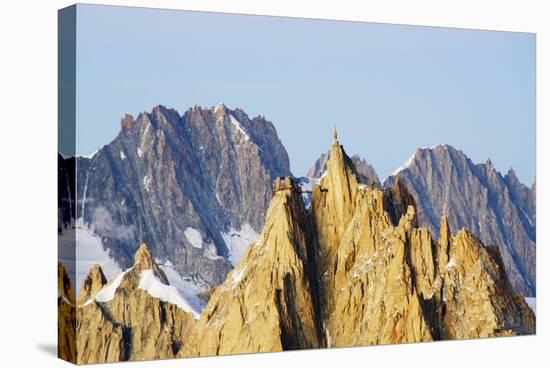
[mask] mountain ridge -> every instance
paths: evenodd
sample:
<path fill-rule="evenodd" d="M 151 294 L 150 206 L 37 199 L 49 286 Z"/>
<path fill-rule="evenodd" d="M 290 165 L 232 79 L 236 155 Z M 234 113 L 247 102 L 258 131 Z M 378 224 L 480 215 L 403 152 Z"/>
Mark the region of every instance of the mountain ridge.
<path fill-rule="evenodd" d="M 157 264 L 147 246 L 143 243 L 136 252 L 134 265 L 107 283 L 104 279 L 97 285 L 95 293 L 89 295 L 87 300 L 76 307 L 76 345 L 78 346 L 76 360 L 77 364 L 88 364 L 134 360 L 173 358 L 183 344 L 185 338 L 195 323 L 192 310 L 175 295 L 164 273 Z M 94 278 L 94 274 L 101 273 L 101 266 L 94 266 L 90 271 L 90 279 Z"/>
<path fill-rule="evenodd" d="M 78 168 L 75 188 L 66 187 L 75 197 L 73 201 L 64 200 L 59 204 L 61 221 L 66 226 L 69 212 L 101 238 L 103 245 L 122 268 L 129 268 L 136 244 L 148 243 L 158 258 L 171 261 L 180 274 L 200 279 L 209 284 L 219 284 L 251 240 L 255 239 L 264 219 L 255 215 L 256 211 L 265 212 L 272 194 L 270 183 L 277 176 L 290 175 L 288 156 L 272 123 L 262 117 L 249 118 L 242 109 L 230 109 L 220 104 L 209 108 L 195 106 L 188 109 L 181 115 L 175 110 L 159 105 L 134 117 L 128 114 L 123 117 L 119 134 L 90 158 L 58 158 L 62 164 L 73 162 Z M 60 193 L 60 198 L 71 197 L 66 193 Z"/>
<path fill-rule="evenodd" d="M 447 215 L 451 228 L 455 232 L 462 228 L 469 229 L 481 238 L 485 244 L 495 244 L 499 246 L 507 270 L 510 274 L 515 289 L 522 292 L 527 296 L 535 296 L 536 288 L 535 262 L 536 246 L 536 233 L 535 186 L 528 188 L 517 179 L 513 170 L 504 176 L 497 171 L 490 160 L 481 164 L 475 164 L 461 151 L 449 145 L 438 145 L 431 148 L 419 148 L 397 174 L 409 189 L 417 201 L 419 222 L 429 228 L 432 233 L 437 234 L 439 229 L 439 218 L 443 215 Z M 396 176 L 391 176 L 383 182 L 385 186 L 391 185 Z"/>

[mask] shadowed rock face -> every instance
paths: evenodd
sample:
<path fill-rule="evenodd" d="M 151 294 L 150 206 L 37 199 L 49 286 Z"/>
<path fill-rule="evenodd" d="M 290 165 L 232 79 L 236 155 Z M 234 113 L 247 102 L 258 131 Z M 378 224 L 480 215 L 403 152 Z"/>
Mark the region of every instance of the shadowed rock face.
<path fill-rule="evenodd" d="M 60 154 L 58 154 L 58 234 L 62 232 L 66 228 L 74 221 L 76 213 L 75 183 L 75 172 L 76 168 L 75 165 L 76 159 L 73 157 L 69 158 L 65 158 Z"/>
<path fill-rule="evenodd" d="M 521 184 L 512 169 L 504 176 L 497 172 L 490 161 L 484 164 L 475 165 L 464 153 L 447 145 L 439 145 L 429 149 L 418 149 L 407 166 L 386 180 L 384 186 L 391 186 L 396 177 L 400 178 L 416 200 L 419 224 L 428 228 L 435 235 L 439 230 L 439 220 L 443 214 L 447 217 L 451 231 L 455 232 L 462 228 L 466 228 L 479 237 L 484 244 L 498 246 L 507 272 L 514 289 L 528 296 L 534 296 L 536 291 L 536 234 L 535 185 L 529 188 Z"/>
<path fill-rule="evenodd" d="M 283 190 L 276 193 L 271 203 L 262 235 L 221 286 L 216 289 L 179 356 L 187 356 L 274 351 L 300 348 L 337 347 L 530 334 L 535 333 L 535 317 L 522 296 L 514 291 L 506 274 L 498 247 L 485 247 L 476 236 L 464 229 L 452 235 L 446 217 L 441 218 L 439 241 L 435 241 L 427 228 L 418 227 L 414 200 L 400 180 L 396 180 L 393 187 L 386 190 L 358 183 L 355 166 L 335 137 L 326 166 L 326 173 L 313 191 L 310 211 L 304 210 L 301 197 L 296 189 Z"/>
<path fill-rule="evenodd" d="M 120 276 L 120 280 L 115 279 L 109 284 L 103 285 L 82 304 L 77 307 L 76 343 L 78 347 L 76 360 L 80 364 L 86 364 L 136 360 L 163 359 L 175 357 L 183 345 L 190 330 L 196 324 L 192 315 L 177 305 L 153 296 L 143 288 L 141 281 L 145 271 L 150 271 L 159 284 L 168 286 L 168 282 L 164 273 L 155 262 L 148 248 L 143 244 L 136 253 L 134 265 Z M 101 267 L 93 266 L 87 280 L 96 280 L 98 274 L 102 274 Z M 116 288 L 110 298 L 93 298 L 111 287 Z M 94 286 L 89 289 L 95 289 L 98 282 L 89 282 Z"/>
<path fill-rule="evenodd" d="M 129 266 L 137 244 L 147 243 L 158 259 L 169 259 L 181 274 L 198 278 L 210 284 L 220 284 L 232 267 L 228 259 L 232 252 L 225 241 L 247 225 L 258 233 L 262 227 L 265 213 L 272 195 L 271 182 L 275 177 L 290 175 L 288 156 L 278 137 L 274 126 L 262 117 L 249 118 L 241 109 L 231 110 L 221 104 L 211 108 L 192 107 L 181 116 L 174 110 L 159 106 L 149 113 L 141 113 L 135 119 L 129 115 L 122 119 L 120 133 L 111 143 L 103 147 L 91 159 L 78 157 L 77 216 L 98 234 L 117 262 L 124 268 Z M 189 231 L 200 236 L 189 237 Z"/>

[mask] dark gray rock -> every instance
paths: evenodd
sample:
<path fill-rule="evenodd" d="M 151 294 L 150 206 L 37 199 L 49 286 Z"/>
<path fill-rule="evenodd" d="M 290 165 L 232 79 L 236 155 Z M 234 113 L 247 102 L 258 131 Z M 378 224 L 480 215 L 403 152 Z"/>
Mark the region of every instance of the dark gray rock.
<path fill-rule="evenodd" d="M 58 230 L 58 234 L 62 233 L 64 229 L 68 227 L 72 223 L 74 223 L 76 207 L 75 188 L 76 184 L 75 177 L 75 163 L 76 161 L 74 157 L 65 158 L 60 154 L 58 152 Z"/>

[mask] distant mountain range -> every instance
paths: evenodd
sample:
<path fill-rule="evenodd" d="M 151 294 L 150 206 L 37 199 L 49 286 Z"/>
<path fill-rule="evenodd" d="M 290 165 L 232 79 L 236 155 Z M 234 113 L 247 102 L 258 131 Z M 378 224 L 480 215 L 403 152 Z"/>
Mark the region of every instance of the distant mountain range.
<path fill-rule="evenodd" d="M 146 243 L 158 262 L 169 262 L 180 275 L 204 286 L 220 284 L 262 230 L 267 209 L 272 196 L 271 182 L 277 177 L 291 175 L 288 155 L 272 123 L 260 116 L 251 118 L 243 111 L 220 104 L 209 108 L 194 106 L 181 115 L 177 111 L 160 106 L 134 117 L 127 115 L 121 120 L 121 130 L 115 139 L 89 158 L 59 156 L 59 233 L 65 233 L 71 227 L 86 234 L 93 233 L 121 270 L 130 267 L 139 244 Z M 482 239 L 484 244 L 497 244 L 514 288 L 528 296 L 535 296 L 536 280 L 535 274 L 536 232 L 535 185 L 530 188 L 520 183 L 512 170 L 504 177 L 489 163 L 476 165 L 462 152 L 444 144 L 428 149 L 419 149 L 399 171 L 381 183 L 373 167 L 357 155 L 351 157 L 360 183 L 376 187 L 392 187 L 398 176 L 415 199 L 419 225 L 427 227 L 435 238 L 439 233 L 439 219 L 445 214 L 454 233 L 464 226 Z M 329 152 L 322 154 L 307 175 L 311 179 L 307 185 L 310 191 L 324 173 Z M 82 268 L 77 283 L 81 281 L 89 270 Z M 78 168 L 74 186 L 75 164 Z"/>

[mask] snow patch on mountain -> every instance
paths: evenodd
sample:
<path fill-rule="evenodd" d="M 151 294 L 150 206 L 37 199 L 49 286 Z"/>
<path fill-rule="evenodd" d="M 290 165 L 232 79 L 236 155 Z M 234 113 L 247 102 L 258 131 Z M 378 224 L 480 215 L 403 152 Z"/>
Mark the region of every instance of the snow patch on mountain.
<path fill-rule="evenodd" d="M 143 178 L 143 181 L 142 181 L 144 189 L 148 192 L 151 190 L 151 178 L 147 175 L 146 174 Z"/>
<path fill-rule="evenodd" d="M 66 296 L 62 291 L 58 289 L 57 296 L 58 294 L 58 299 L 60 298 L 64 303 L 70 305 L 70 306 L 74 305 L 70 302 Z"/>
<path fill-rule="evenodd" d="M 519 208 L 522 214 L 528 222 L 531 227 L 534 227 L 533 223 L 529 217 L 526 213 L 522 208 Z"/>
<path fill-rule="evenodd" d="M 391 176 L 395 176 L 400 172 L 411 166 L 413 162 L 416 155 L 416 150 L 403 165 L 399 167 L 390 174 Z"/>
<path fill-rule="evenodd" d="M 170 303 L 175 305 L 189 313 L 191 313 L 195 319 L 198 319 L 200 313 L 190 306 L 174 286 L 163 284 L 155 275 L 153 270 L 145 270 L 140 273 L 140 280 L 138 288 L 144 290 L 150 295 L 164 302 Z"/>
<path fill-rule="evenodd" d="M 111 301 L 114 298 L 116 291 L 120 285 L 124 276 L 129 270 L 119 273 L 114 280 L 104 287 L 97 293 L 95 297 L 87 301 L 84 305 L 88 305 L 94 299 L 98 302 L 103 302 L 103 303 Z"/>
<path fill-rule="evenodd" d="M 221 102 L 217 104 L 214 108 L 214 113 L 218 113 L 219 111 L 224 109 L 225 106 L 224 103 Z"/>
<path fill-rule="evenodd" d="M 58 252 L 60 261 L 63 263 L 69 276 L 77 279 L 71 281 L 78 297 L 80 288 L 93 265 L 99 264 L 108 280 L 122 271 L 117 262 L 110 256 L 109 251 L 105 249 L 99 236 L 93 233 L 91 229 L 81 223 L 81 221 L 77 221 L 77 225 L 69 227 L 58 237 Z"/>
<path fill-rule="evenodd" d="M 91 159 L 99 152 L 99 148 L 94 151 L 90 153 L 86 154 L 79 154 L 75 156 L 78 158 L 84 158 Z M 71 157 L 70 155 L 69 157 Z"/>
<path fill-rule="evenodd" d="M 221 235 L 229 251 L 229 259 L 232 264 L 235 265 L 238 263 L 246 251 L 251 242 L 253 242 L 257 240 L 259 236 L 250 225 L 251 224 L 245 223 L 239 231 L 231 227 L 229 233 L 222 232 Z"/>
<path fill-rule="evenodd" d="M 232 282 L 231 286 L 234 287 L 238 285 L 238 284 L 242 279 L 244 275 L 247 268 L 247 266 L 245 265 L 240 268 L 235 269 L 232 274 Z"/>
<path fill-rule="evenodd" d="M 189 227 L 184 231 L 184 234 L 192 246 L 196 248 L 202 248 L 202 244 L 203 242 L 201 233 L 197 230 L 193 228 Z"/>
<path fill-rule="evenodd" d="M 229 118 L 231 122 L 244 137 L 244 138 L 247 142 L 250 138 L 244 127 L 241 124 L 232 114 L 229 114 Z"/>
<path fill-rule="evenodd" d="M 192 309 L 195 313 L 200 314 L 206 305 L 206 301 L 202 299 L 199 295 L 205 291 L 209 287 L 205 281 L 183 276 L 176 270 L 170 261 L 161 262 L 157 261 L 157 263 L 166 276 L 170 285 L 176 288 L 180 295 Z"/>

